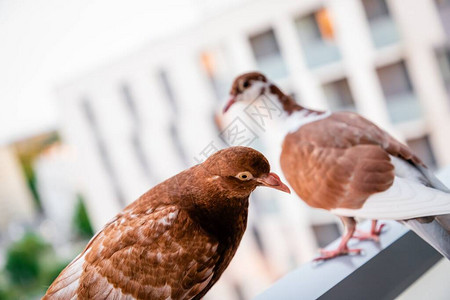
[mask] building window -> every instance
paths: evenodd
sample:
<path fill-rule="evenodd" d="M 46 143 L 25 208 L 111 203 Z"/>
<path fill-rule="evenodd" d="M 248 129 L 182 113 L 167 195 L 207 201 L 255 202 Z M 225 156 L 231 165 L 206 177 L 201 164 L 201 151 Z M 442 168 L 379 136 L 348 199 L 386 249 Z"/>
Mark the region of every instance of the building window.
<path fill-rule="evenodd" d="M 172 140 L 172 143 L 175 149 L 178 154 L 181 161 L 186 166 L 187 161 L 183 146 L 179 134 L 179 129 L 177 125 L 177 118 L 176 118 L 178 111 L 175 96 L 171 85 L 168 79 L 167 73 L 163 70 L 159 73 L 161 81 L 166 97 L 169 102 L 174 114 L 169 124 L 169 134 Z"/>
<path fill-rule="evenodd" d="M 322 248 L 326 247 L 329 244 L 341 236 L 340 232 L 338 227 L 336 223 L 330 223 L 328 224 L 312 225 L 312 228 L 316 238 L 319 247 Z"/>
<path fill-rule="evenodd" d="M 427 135 L 422 137 L 408 140 L 407 143 L 408 145 L 419 158 L 429 167 L 435 170 L 437 166 L 435 156 L 432 149 L 429 139 L 429 135 L 428 137 Z"/>
<path fill-rule="evenodd" d="M 450 36 L 450 0 L 435 0 L 436 6 L 438 13 L 440 16 L 441 22 L 448 39 Z"/>
<path fill-rule="evenodd" d="M 266 252 L 262 238 L 262 236 L 259 230 L 255 225 L 251 225 L 251 232 L 253 235 L 256 245 L 260 251 L 263 255 L 266 255 Z M 263 233 L 264 235 L 264 232 Z"/>
<path fill-rule="evenodd" d="M 138 124 L 140 121 L 139 115 L 134 99 L 131 94 L 130 87 L 126 84 L 122 84 L 121 86 L 121 90 L 120 90 L 127 108 L 133 121 L 134 122 Z"/>
<path fill-rule="evenodd" d="M 450 92 L 450 49 L 448 46 L 437 50 L 436 55 L 441 73 L 445 87 L 446 87 L 447 92 Z"/>
<path fill-rule="evenodd" d="M 378 48 L 395 43 L 400 40 L 399 34 L 394 21 L 391 16 L 388 6 L 385 0 L 362 0 L 362 1 L 369 25 L 374 46 Z"/>
<path fill-rule="evenodd" d="M 279 79 L 287 76 L 288 75 L 286 66 L 282 56 L 273 30 L 271 29 L 261 33 L 253 36 L 249 39 L 259 70 L 266 74 L 269 78 Z"/>
<path fill-rule="evenodd" d="M 119 182 L 117 175 L 114 170 L 111 157 L 108 151 L 99 127 L 97 118 L 93 108 L 89 100 L 84 98 L 81 102 L 81 108 L 90 127 L 98 150 L 100 159 L 107 174 L 115 195 L 118 201 L 123 208 L 126 204 L 124 199 L 124 194 L 120 187 Z"/>
<path fill-rule="evenodd" d="M 136 105 L 135 100 L 131 93 L 129 86 L 126 84 L 122 84 L 121 88 L 121 92 L 125 103 L 130 115 L 132 121 L 131 138 L 131 143 L 136 157 L 145 175 L 150 179 L 154 179 L 151 173 L 151 169 L 145 154 L 143 143 L 141 136 L 142 130 L 141 124 L 141 120 Z"/>
<path fill-rule="evenodd" d="M 435 0 L 436 4 L 438 7 L 439 8 L 450 7 L 450 0 Z"/>
<path fill-rule="evenodd" d="M 225 52 L 220 49 L 211 49 L 207 51 L 202 52 L 200 57 L 201 65 L 203 69 L 206 74 L 214 92 L 218 100 L 222 100 L 228 96 L 229 91 L 232 81 L 232 73 L 229 62 L 226 58 Z"/>
<path fill-rule="evenodd" d="M 253 204 L 257 213 L 263 215 L 271 215 L 280 213 L 280 209 L 281 210 L 279 201 L 278 201 L 269 195 L 264 193 L 257 190 L 252 194 L 253 202 Z"/>
<path fill-rule="evenodd" d="M 320 9 L 314 13 L 300 18 L 295 21 L 302 48 L 305 56 L 306 64 L 311 68 L 317 67 L 337 61 L 341 58 L 340 52 L 335 42 L 334 29 L 331 17 L 327 9 Z"/>
<path fill-rule="evenodd" d="M 397 123 L 419 119 L 422 115 L 420 104 L 416 97 L 404 61 L 397 63 L 377 69 L 377 74 L 386 100 L 391 121 Z"/>
<path fill-rule="evenodd" d="M 172 109 L 174 113 L 177 113 L 177 106 L 175 98 L 172 87 L 169 81 L 168 76 L 166 71 L 162 70 L 159 73 L 160 80 L 165 94 L 166 94 L 166 97 L 169 102 Z"/>
<path fill-rule="evenodd" d="M 173 145 L 180 159 L 185 166 L 189 165 L 188 164 L 187 158 L 180 138 L 178 128 L 175 122 L 177 121 L 173 121 L 170 125 L 169 130 Z"/>
<path fill-rule="evenodd" d="M 356 111 L 354 100 L 347 79 L 343 77 L 343 79 L 338 80 L 324 85 L 324 92 L 331 110 L 336 111 Z"/>

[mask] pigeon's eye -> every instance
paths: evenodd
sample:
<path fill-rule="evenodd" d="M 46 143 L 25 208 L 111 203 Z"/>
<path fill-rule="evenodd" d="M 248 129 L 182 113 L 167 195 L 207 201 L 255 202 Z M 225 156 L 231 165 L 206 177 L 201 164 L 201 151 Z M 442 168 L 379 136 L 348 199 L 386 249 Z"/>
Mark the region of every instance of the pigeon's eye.
<path fill-rule="evenodd" d="M 248 80 L 244 80 L 246 81 L 240 81 L 239 84 L 239 88 L 240 92 L 242 92 L 247 88 L 251 85 L 250 84 Z"/>
<path fill-rule="evenodd" d="M 250 172 L 246 171 L 245 172 L 241 172 L 236 175 L 236 179 L 237 177 L 238 179 L 243 181 L 247 181 L 253 178 L 253 176 Z"/>

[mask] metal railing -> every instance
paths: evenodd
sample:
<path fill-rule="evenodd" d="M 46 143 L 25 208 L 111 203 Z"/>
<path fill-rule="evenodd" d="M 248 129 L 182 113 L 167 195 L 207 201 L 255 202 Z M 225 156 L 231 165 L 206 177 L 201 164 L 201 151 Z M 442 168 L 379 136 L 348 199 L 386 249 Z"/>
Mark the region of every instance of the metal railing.
<path fill-rule="evenodd" d="M 387 224 L 388 228 L 380 237 L 380 243 L 369 241 L 352 241 L 348 247 L 356 247 L 365 249 L 363 255 L 344 256 L 328 261 L 317 263 L 311 262 L 303 265 L 298 269 L 286 275 L 264 292 L 255 298 L 256 300 L 277 299 L 287 300 L 292 299 L 363 299 L 367 300 L 394 299 L 404 291 L 442 258 L 440 254 L 415 234 L 396 222 L 388 220 Z M 339 239 L 331 244 L 327 248 L 336 248 Z M 369 222 L 364 222 L 361 227 L 365 229 L 369 229 Z"/>

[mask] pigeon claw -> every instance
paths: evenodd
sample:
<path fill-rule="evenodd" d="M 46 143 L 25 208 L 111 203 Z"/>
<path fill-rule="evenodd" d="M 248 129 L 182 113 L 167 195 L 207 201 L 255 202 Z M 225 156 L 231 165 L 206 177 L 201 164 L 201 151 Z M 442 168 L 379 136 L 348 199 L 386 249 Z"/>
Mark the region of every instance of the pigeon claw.
<path fill-rule="evenodd" d="M 372 240 L 376 242 L 379 242 L 379 237 L 382 232 L 383 227 L 387 224 L 381 224 L 377 229 L 375 225 L 373 228 L 370 232 L 366 232 L 358 230 L 356 230 L 356 233 L 353 237 L 361 241 L 370 240 Z"/>
<path fill-rule="evenodd" d="M 314 262 L 323 261 L 334 258 L 340 256 L 352 254 L 361 254 L 362 250 L 361 248 L 351 249 L 346 246 L 342 247 L 338 247 L 337 249 L 332 250 L 328 250 L 320 249 L 321 256 L 318 257 L 313 260 Z"/>

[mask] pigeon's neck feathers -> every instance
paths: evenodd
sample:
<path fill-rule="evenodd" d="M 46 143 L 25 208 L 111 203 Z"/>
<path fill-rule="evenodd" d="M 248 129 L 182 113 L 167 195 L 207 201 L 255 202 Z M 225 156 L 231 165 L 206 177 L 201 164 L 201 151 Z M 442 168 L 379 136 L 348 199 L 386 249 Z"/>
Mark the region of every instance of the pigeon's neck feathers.
<path fill-rule="evenodd" d="M 191 218 L 201 226 L 203 230 L 216 237 L 219 241 L 228 243 L 241 238 L 246 228 L 248 211 L 248 197 L 245 199 L 236 198 L 230 199 L 225 199 L 230 205 L 207 205 L 207 203 L 200 202 L 194 206 L 187 209 Z"/>
<path fill-rule="evenodd" d="M 269 86 L 270 97 L 276 99 L 281 105 L 284 111 L 285 115 L 285 128 L 287 129 L 287 133 L 294 132 L 304 125 L 327 117 L 330 115 L 330 112 L 323 111 L 319 111 L 308 109 L 296 103 L 294 99 L 290 96 L 285 94 L 275 85 L 272 82 Z"/>
<path fill-rule="evenodd" d="M 302 106 L 296 103 L 296 101 L 290 96 L 282 92 L 280 88 L 271 82 L 268 87 L 268 91 L 271 95 L 271 97 L 275 98 L 281 105 L 281 106 L 285 113 L 289 116 L 294 113 L 297 112 L 301 112 L 305 114 L 305 115 L 314 114 L 319 114 L 323 113 L 322 111 L 318 111 L 309 109 Z"/>
<path fill-rule="evenodd" d="M 167 198 L 176 203 L 183 209 L 187 211 L 192 220 L 199 224 L 205 231 L 211 234 L 220 240 L 234 238 L 243 234 L 247 220 L 248 206 L 248 195 L 241 197 L 231 197 L 227 190 L 221 187 L 221 184 L 214 181 L 221 180 L 219 176 L 215 176 L 207 172 L 201 165 L 197 165 L 167 180 L 155 188 L 159 190 L 163 193 L 168 193 L 168 197 L 161 198 Z M 153 200 L 159 201 L 157 198 Z"/>

